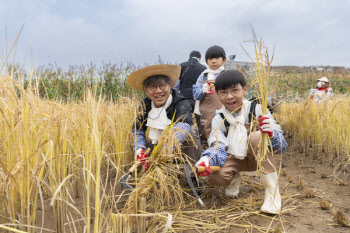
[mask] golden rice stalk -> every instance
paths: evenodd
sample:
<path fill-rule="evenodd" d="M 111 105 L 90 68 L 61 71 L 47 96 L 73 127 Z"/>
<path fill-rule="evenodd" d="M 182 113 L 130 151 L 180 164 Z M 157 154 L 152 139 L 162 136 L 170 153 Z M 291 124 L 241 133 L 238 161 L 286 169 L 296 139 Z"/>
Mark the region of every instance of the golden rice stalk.
<path fill-rule="evenodd" d="M 174 124 L 170 124 L 163 132 L 158 143 L 154 148 L 149 158 L 149 169 L 146 173 L 142 171 L 138 174 L 135 172 L 136 187 L 131 194 L 124 208 L 123 212 L 128 213 L 135 213 L 137 206 L 136 204 L 139 197 L 146 197 L 148 203 L 152 211 L 160 212 L 166 209 L 179 209 L 183 207 L 185 203 L 184 202 L 183 191 L 178 178 L 179 175 L 183 174 L 179 169 L 178 163 L 179 164 L 189 163 L 188 157 L 181 153 L 181 146 L 178 142 L 177 138 L 175 135 L 176 130 L 171 130 Z M 193 140 L 190 134 L 188 134 L 188 140 Z"/>
<path fill-rule="evenodd" d="M 296 103 L 284 103 L 279 106 L 279 114 L 276 115 L 277 120 L 288 135 L 293 138 L 293 140 L 298 147 L 298 148 L 302 148 L 302 152 L 309 150 L 310 147 L 314 153 L 314 158 L 322 160 L 322 156 L 325 156 L 332 160 L 334 164 L 339 164 L 336 168 L 342 168 L 344 169 L 350 164 L 345 161 L 350 161 L 350 128 L 348 123 L 350 120 L 350 110 L 349 106 L 350 101 L 349 97 L 337 97 L 329 101 L 325 101 L 321 103 L 317 104 L 313 101 L 307 100 Z M 326 175 L 321 175 L 325 178 L 329 176 Z"/>
<path fill-rule="evenodd" d="M 337 210 L 333 212 L 333 217 L 335 221 L 336 222 L 342 226 L 347 227 L 349 227 L 349 225 L 348 221 L 346 217 L 341 210 Z"/>
<path fill-rule="evenodd" d="M 322 210 L 330 210 L 333 205 L 329 202 L 325 200 L 321 200 L 323 201 L 319 201 L 320 206 Z"/>
<path fill-rule="evenodd" d="M 267 108 L 269 91 L 269 80 L 271 69 L 271 63 L 273 59 L 273 54 L 271 59 L 268 52 L 268 48 L 265 45 L 262 39 L 258 40 L 254 30 L 252 27 L 253 40 L 254 48 L 254 57 L 250 56 L 244 48 L 242 47 L 246 53 L 250 58 L 255 65 L 254 67 L 255 75 L 255 79 L 251 83 L 251 85 L 255 86 L 259 96 L 258 101 L 261 106 L 262 114 L 266 115 L 268 112 Z M 263 161 L 266 161 L 266 155 L 269 150 L 268 145 L 270 140 L 267 133 L 262 133 L 262 135 L 259 144 L 259 148 L 257 156 L 256 154 L 258 170 L 262 171 L 263 169 L 261 166 Z M 270 149 L 270 152 L 273 153 L 272 149 Z M 244 74 L 247 72 L 243 72 Z"/>
<path fill-rule="evenodd" d="M 315 193 L 314 190 L 310 189 L 306 189 L 305 191 L 307 199 L 308 198 L 314 198 L 315 197 Z"/>
<path fill-rule="evenodd" d="M 299 174 L 298 185 L 297 183 L 297 188 L 300 190 L 304 189 L 305 185 L 305 184 L 304 180 L 302 180 L 300 175 Z"/>

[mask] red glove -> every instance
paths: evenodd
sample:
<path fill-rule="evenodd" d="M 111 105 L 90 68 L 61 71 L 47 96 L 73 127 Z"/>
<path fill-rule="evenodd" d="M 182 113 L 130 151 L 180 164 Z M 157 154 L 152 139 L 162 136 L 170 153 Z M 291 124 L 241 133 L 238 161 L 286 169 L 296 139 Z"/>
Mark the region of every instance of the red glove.
<path fill-rule="evenodd" d="M 213 94 L 214 92 L 213 90 L 214 84 L 210 83 L 211 82 L 207 82 L 203 84 L 203 93 L 206 94 Z"/>
<path fill-rule="evenodd" d="M 206 172 L 201 173 L 197 173 L 198 176 L 207 176 L 211 174 L 212 172 L 210 168 L 210 164 L 209 159 L 207 156 L 203 156 L 196 164 L 195 166 L 197 167 L 200 166 L 204 166 L 206 168 Z"/>
<path fill-rule="evenodd" d="M 268 134 L 270 138 L 274 136 L 274 133 L 273 120 L 268 117 L 266 116 L 268 115 L 262 115 L 264 116 L 259 116 L 258 120 L 259 122 L 259 130 L 264 133 L 268 133 Z"/>
<path fill-rule="evenodd" d="M 144 150 L 140 148 L 136 151 L 137 159 L 138 160 L 140 160 L 140 164 L 145 166 L 144 167 L 145 173 L 148 169 L 148 154 L 145 153 L 145 150 Z"/>

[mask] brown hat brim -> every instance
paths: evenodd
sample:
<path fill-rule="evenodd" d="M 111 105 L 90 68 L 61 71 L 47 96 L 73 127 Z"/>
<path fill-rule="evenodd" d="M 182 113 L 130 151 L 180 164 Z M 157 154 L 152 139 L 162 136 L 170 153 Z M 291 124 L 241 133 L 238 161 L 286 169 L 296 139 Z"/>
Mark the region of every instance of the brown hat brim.
<path fill-rule="evenodd" d="M 168 77 L 169 77 L 172 82 L 171 87 L 175 86 L 179 78 L 181 71 L 181 66 L 177 65 L 161 64 L 157 65 L 154 65 L 145 67 L 141 69 L 137 70 L 133 72 L 128 76 L 127 81 L 129 85 L 136 89 L 140 91 L 144 91 L 143 86 L 143 82 L 148 78 L 155 75 L 164 75 Z"/>

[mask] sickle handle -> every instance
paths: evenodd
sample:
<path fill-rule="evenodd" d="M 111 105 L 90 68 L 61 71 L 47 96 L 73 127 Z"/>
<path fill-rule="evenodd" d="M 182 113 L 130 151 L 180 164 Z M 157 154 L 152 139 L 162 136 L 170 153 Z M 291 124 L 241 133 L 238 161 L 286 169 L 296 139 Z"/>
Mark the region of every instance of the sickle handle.
<path fill-rule="evenodd" d="M 206 171 L 206 167 L 204 166 L 198 166 L 200 167 L 196 167 L 196 173 L 202 173 Z M 221 167 L 217 166 L 210 166 L 210 170 L 212 170 L 214 172 L 220 171 Z"/>

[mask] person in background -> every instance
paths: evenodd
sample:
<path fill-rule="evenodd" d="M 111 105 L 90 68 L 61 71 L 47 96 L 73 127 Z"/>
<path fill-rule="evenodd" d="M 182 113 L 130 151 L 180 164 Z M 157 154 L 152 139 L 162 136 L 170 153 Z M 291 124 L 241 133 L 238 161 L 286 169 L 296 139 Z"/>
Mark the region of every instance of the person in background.
<path fill-rule="evenodd" d="M 192 51 L 189 56 L 189 60 L 180 64 L 181 68 L 180 78 L 174 88 L 177 91 L 183 95 L 190 103 L 193 110 L 194 110 L 195 106 L 195 100 L 193 99 L 192 88 L 192 87 L 196 82 L 199 76 L 206 68 L 205 66 L 199 63 L 201 59 L 201 55 L 199 51 Z M 198 127 L 199 134 L 202 134 L 203 130 L 200 123 L 200 114 L 195 113 L 196 123 Z"/>
<path fill-rule="evenodd" d="M 329 81 L 327 77 L 323 77 L 317 80 L 317 89 L 314 93 L 314 98 L 316 103 L 319 103 L 323 101 L 327 100 L 331 97 L 334 96 L 332 89 L 330 87 Z"/>
<path fill-rule="evenodd" d="M 221 46 L 214 45 L 209 48 L 206 52 L 205 57 L 206 62 L 209 68 L 203 71 L 201 75 L 199 76 L 195 85 L 193 85 L 193 98 L 196 100 L 200 100 L 199 107 L 199 111 L 201 115 L 201 119 L 200 121 L 203 128 L 203 133 L 200 135 L 203 148 L 206 149 L 208 148 L 208 141 L 209 135 L 211 131 L 211 122 L 215 115 L 215 111 L 220 109 L 223 106 L 215 93 L 214 83 L 216 78 L 221 72 L 225 70 L 224 66 L 223 66 L 226 60 L 226 55 L 224 50 Z"/>
<path fill-rule="evenodd" d="M 205 176 L 210 175 L 208 179 L 212 185 L 221 186 L 227 186 L 225 195 L 232 197 L 237 197 L 239 193 L 239 188 L 241 181 L 240 171 L 257 171 L 257 163 L 256 156 L 258 152 L 259 143 L 262 133 L 267 133 L 270 138 L 270 143 L 269 147 L 276 153 L 282 153 L 288 148 L 282 132 L 268 110 L 267 115 L 263 115 L 260 104 L 256 104 L 254 116 L 251 116 L 249 110 L 252 103 L 244 98 L 247 92 L 247 84 L 243 74 L 236 70 L 228 70 L 222 72 L 216 79 L 215 86 L 215 90 L 219 99 L 223 106 L 217 113 L 212 121 L 212 129 L 208 141 L 210 148 L 203 152 L 201 158 L 196 164 L 196 166 L 206 166 L 206 172 L 199 174 Z M 262 162 L 262 181 L 265 187 L 265 199 L 260 211 L 272 214 L 279 214 L 281 210 L 281 197 L 279 191 L 278 178 L 275 159 L 272 152 L 268 152 L 266 156 L 267 160 Z M 254 119 L 258 119 L 259 126 L 259 130 L 249 132 L 250 126 L 250 122 Z M 211 173 L 210 166 L 220 166 L 221 170 L 218 172 Z"/>

